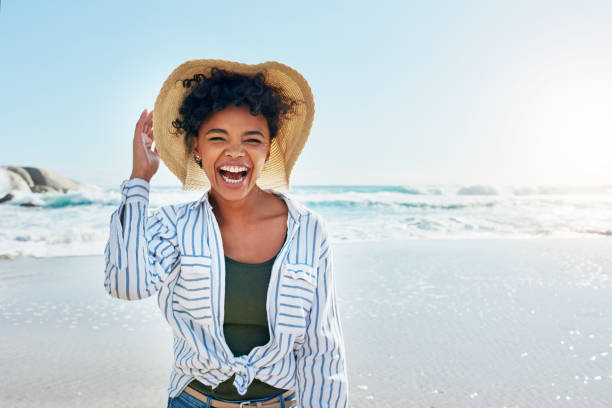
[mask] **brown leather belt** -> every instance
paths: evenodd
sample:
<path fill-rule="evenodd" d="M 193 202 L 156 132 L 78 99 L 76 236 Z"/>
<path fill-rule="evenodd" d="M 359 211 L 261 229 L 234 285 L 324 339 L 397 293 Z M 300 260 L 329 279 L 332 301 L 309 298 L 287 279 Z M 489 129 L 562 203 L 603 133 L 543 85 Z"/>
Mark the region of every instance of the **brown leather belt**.
<path fill-rule="evenodd" d="M 249 407 L 268 408 L 281 408 L 280 397 L 276 397 L 266 401 L 240 402 L 236 402 L 234 403 L 221 401 L 210 398 L 210 408 L 245 408 Z M 195 398 L 206 404 L 208 400 L 208 396 L 197 391 L 189 386 L 188 386 L 183 390 Z M 289 390 L 282 394 L 282 395 L 285 400 L 285 407 L 288 408 L 294 407 L 297 403 L 293 397 L 290 401 L 288 397 L 296 391 Z"/>

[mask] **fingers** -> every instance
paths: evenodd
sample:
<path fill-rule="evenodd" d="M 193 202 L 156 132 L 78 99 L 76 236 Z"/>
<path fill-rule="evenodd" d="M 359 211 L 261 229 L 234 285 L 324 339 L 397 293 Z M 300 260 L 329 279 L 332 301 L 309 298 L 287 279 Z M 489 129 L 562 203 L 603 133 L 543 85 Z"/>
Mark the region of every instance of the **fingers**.
<path fill-rule="evenodd" d="M 134 138 L 134 148 L 141 149 L 144 147 L 145 150 L 152 153 L 151 148 L 154 141 L 153 138 L 153 111 L 149 112 L 146 108 L 141 114 L 136 126 Z"/>
<path fill-rule="evenodd" d="M 151 147 L 153 142 L 150 138 L 146 133 L 142 133 L 142 136 L 145 147 L 146 147 L 149 151 Z"/>
<path fill-rule="evenodd" d="M 141 135 L 145 146 L 151 152 L 151 148 L 154 142 L 153 134 L 153 130 L 151 127 L 149 130 L 148 128 L 148 133 L 143 132 Z"/>
<path fill-rule="evenodd" d="M 143 131 L 148 134 L 149 132 L 152 128 L 153 122 L 152 124 L 153 115 L 153 111 L 151 111 L 145 118 L 143 123 L 144 123 Z"/>
<path fill-rule="evenodd" d="M 148 133 L 148 129 L 152 128 L 153 111 L 149 112 L 146 108 L 141 114 L 137 123 L 137 130 L 141 131 L 137 133 L 139 133 L 143 132 Z"/>
<path fill-rule="evenodd" d="M 141 115 L 138 120 L 136 125 L 135 134 L 134 133 L 135 138 L 142 133 L 143 129 L 143 125 L 145 120 L 148 115 L 147 114 L 147 109 L 145 109 L 141 114 Z"/>

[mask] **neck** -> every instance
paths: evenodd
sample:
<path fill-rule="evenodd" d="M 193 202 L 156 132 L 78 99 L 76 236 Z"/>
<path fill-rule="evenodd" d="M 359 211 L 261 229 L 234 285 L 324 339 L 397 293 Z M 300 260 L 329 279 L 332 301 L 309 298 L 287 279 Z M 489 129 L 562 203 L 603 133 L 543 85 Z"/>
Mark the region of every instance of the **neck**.
<path fill-rule="evenodd" d="M 209 193 L 209 200 L 219 225 L 229 225 L 247 222 L 254 217 L 261 206 L 260 204 L 266 193 L 257 186 L 254 186 L 248 194 L 241 199 L 235 200 L 228 200 L 223 198 L 212 188 Z"/>

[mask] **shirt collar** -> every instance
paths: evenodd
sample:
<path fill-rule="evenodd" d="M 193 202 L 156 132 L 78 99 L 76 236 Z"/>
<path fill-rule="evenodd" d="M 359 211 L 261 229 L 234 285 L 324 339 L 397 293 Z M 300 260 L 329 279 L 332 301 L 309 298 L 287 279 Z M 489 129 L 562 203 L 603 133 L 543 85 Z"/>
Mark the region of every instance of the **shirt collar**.
<path fill-rule="evenodd" d="M 279 192 L 269 189 L 265 189 L 264 191 L 271 193 L 284 200 L 288 208 L 289 215 L 296 224 L 301 216 L 307 214 L 307 209 L 300 203 L 291 198 L 284 193 Z M 190 204 L 189 208 L 192 209 L 202 204 L 204 204 L 205 209 L 213 209 L 208 199 L 209 194 L 210 190 L 207 190 L 200 199 L 195 201 Z"/>

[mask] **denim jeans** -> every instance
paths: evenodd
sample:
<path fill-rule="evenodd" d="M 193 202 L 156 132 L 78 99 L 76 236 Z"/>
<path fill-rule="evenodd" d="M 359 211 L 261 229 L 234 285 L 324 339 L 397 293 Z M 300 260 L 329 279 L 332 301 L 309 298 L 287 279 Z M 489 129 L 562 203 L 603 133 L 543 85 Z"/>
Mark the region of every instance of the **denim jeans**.
<path fill-rule="evenodd" d="M 169 396 L 167 408 L 209 408 L 208 404 L 199 400 L 186 392 L 182 391 L 178 396 L 173 398 Z M 248 400 L 253 402 L 260 401 L 266 401 L 275 398 L 276 396 L 271 397 L 258 399 Z M 232 401 L 224 400 L 220 401 L 237 403 L 242 402 L 247 400 Z M 281 408 L 285 408 L 284 400 L 281 397 Z M 290 395 L 289 399 L 295 398 L 295 393 Z"/>

